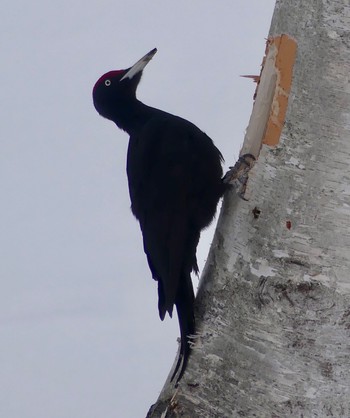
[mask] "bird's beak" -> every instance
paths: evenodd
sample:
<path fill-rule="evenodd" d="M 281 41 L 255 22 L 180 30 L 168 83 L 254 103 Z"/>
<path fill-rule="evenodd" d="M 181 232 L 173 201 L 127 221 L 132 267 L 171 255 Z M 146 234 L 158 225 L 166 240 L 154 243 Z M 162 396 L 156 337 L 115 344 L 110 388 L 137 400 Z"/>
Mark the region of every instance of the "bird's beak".
<path fill-rule="evenodd" d="M 134 64 L 120 80 L 121 81 L 127 78 L 132 79 L 137 73 L 141 72 L 148 63 L 150 61 L 157 51 L 157 49 L 155 48 Z"/>

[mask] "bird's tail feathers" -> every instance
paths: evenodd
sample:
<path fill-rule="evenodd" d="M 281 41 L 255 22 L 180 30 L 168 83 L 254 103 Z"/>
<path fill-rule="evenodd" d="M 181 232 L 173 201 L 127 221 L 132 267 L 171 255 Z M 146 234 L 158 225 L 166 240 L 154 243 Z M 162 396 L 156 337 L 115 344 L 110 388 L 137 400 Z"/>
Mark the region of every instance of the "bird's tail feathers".
<path fill-rule="evenodd" d="M 176 385 L 182 377 L 186 368 L 191 349 L 191 342 L 190 337 L 194 334 L 195 330 L 194 307 L 194 293 L 190 274 L 188 273 L 181 279 L 175 303 L 177 309 L 181 338 L 179 354 L 175 368 L 171 378 L 172 382 L 179 371 L 176 381 Z"/>

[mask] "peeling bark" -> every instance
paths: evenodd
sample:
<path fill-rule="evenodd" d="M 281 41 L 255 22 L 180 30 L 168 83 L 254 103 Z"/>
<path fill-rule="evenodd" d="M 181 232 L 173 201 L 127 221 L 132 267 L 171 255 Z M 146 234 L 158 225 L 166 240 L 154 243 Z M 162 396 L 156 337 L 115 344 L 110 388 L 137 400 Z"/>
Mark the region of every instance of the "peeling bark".
<path fill-rule="evenodd" d="M 350 417 L 350 170 L 348 159 L 350 152 L 350 3 L 344 0 L 279 0 L 276 5 L 270 32 L 270 39 L 285 34 L 296 42 L 297 50 L 292 83 L 282 131 L 273 143 L 263 140 L 271 118 L 276 90 L 266 89 L 266 96 L 260 109 L 268 115 L 261 129 L 254 128 L 263 144 L 247 137 L 241 153 L 252 152 L 259 158 L 250 173 L 247 185 L 248 202 L 238 198 L 234 192 L 226 194 L 208 260 L 201 279 L 197 300 L 197 333 L 187 370 L 177 389 L 167 381 L 156 404 L 150 409 L 148 417 L 221 417 Z M 260 83 L 255 108 L 258 102 Z"/>

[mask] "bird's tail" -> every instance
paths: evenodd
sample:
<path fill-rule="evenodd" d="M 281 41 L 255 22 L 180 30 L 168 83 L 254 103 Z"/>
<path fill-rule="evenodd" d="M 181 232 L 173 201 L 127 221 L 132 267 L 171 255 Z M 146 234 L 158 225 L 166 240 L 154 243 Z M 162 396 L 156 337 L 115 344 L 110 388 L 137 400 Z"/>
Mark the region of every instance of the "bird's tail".
<path fill-rule="evenodd" d="M 177 294 L 175 303 L 177 310 L 181 337 L 180 350 L 176 365 L 173 373 L 171 379 L 172 382 L 180 369 L 180 371 L 176 380 L 176 385 L 182 377 L 186 368 L 186 367 L 191 350 L 190 340 L 190 336 L 194 334 L 195 330 L 194 307 L 194 293 L 190 274 L 188 273 L 181 278 Z"/>

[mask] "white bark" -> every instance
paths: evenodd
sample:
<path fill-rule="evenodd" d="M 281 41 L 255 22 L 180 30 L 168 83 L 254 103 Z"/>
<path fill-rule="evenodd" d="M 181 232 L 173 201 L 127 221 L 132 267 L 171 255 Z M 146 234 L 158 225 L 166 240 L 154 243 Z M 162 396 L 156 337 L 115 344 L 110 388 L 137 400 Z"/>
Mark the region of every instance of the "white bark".
<path fill-rule="evenodd" d="M 348 161 L 350 153 L 350 4 L 348 0 L 281 0 L 277 2 L 269 36 L 287 34 L 296 40 L 298 49 L 285 123 L 279 143 L 275 146 L 262 145 L 257 162 L 249 175 L 248 190 L 249 202 L 237 198 L 233 192 L 226 195 L 209 257 L 201 280 L 197 303 L 197 336 L 187 370 L 177 390 L 167 382 L 156 404 L 148 416 L 153 417 L 350 417 L 350 167 Z M 253 215 L 254 208 L 260 209 L 260 214 Z"/>

